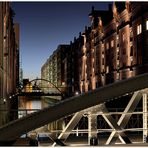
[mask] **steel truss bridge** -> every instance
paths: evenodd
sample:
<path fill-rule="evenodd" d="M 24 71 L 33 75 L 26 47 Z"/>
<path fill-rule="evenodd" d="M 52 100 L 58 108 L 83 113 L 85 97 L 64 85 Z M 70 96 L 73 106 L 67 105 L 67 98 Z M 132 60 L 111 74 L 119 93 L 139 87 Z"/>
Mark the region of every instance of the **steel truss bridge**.
<path fill-rule="evenodd" d="M 57 120 L 70 115 L 75 114 L 58 137 L 55 138 L 60 139 L 67 139 L 70 134 L 76 125 L 80 120 L 84 114 L 87 114 L 88 120 L 88 140 L 89 144 L 92 137 L 97 137 L 98 130 L 96 125 L 97 123 L 97 116 L 101 114 L 110 127 L 109 131 L 112 132 L 111 133 L 106 142 L 106 145 L 110 144 L 116 141 L 117 138 L 119 138 L 121 142 L 126 144 L 128 143 L 132 143 L 131 139 L 126 135 L 125 131 L 126 131 L 125 127 L 127 124 L 132 114 L 143 114 L 143 125 L 142 129 L 143 133 L 143 142 L 146 142 L 145 138 L 148 136 L 148 97 L 147 99 L 148 91 L 148 74 L 143 74 L 138 76 L 124 80 L 111 84 L 105 86 L 89 92 L 85 93 L 60 101 L 52 106 L 26 116 L 11 122 L 1 127 L 0 128 L 0 141 L 1 143 L 5 142 L 9 142 L 13 141 L 19 137 L 23 134 Z M 123 95 L 124 96 L 130 93 L 132 96 L 128 103 L 123 112 L 118 112 L 115 114 L 122 114 L 117 122 L 112 116 L 112 113 L 109 112 L 105 105 L 105 103 L 116 99 L 120 99 Z M 142 112 L 135 113 L 134 111 L 137 105 L 142 98 L 143 105 L 142 108 Z M 56 145 L 56 141 L 53 144 L 54 147 Z"/>

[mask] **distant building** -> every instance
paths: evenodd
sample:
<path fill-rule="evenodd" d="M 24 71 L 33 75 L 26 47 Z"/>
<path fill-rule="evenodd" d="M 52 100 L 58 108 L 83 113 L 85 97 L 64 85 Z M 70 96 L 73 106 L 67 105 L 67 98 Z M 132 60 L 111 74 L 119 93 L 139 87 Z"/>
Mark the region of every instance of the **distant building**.
<path fill-rule="evenodd" d="M 17 112 L 10 112 L 12 108 L 13 109 L 17 109 L 17 98 L 14 98 L 10 99 L 11 95 L 12 95 L 16 93 L 19 79 L 18 80 L 19 66 L 19 48 L 18 44 L 19 42 L 19 38 L 18 38 L 14 28 L 13 19 L 14 13 L 10 6 L 10 3 L 8 2 L 0 2 L 0 109 L 3 110 L 7 110 L 4 112 L 0 112 L 0 125 L 4 124 L 16 118 L 17 118 Z M 19 31 L 19 28 L 17 28 L 17 31 Z"/>
<path fill-rule="evenodd" d="M 44 79 L 48 80 L 50 82 L 60 89 L 62 91 L 64 91 L 66 83 L 65 80 L 65 73 L 64 69 L 63 60 L 65 55 L 63 55 L 64 51 L 68 49 L 69 49 L 69 45 L 59 45 L 55 51 L 53 53 L 47 60 L 44 64 L 41 69 L 41 78 Z M 47 83 L 45 82 L 44 82 L 42 83 Z"/>

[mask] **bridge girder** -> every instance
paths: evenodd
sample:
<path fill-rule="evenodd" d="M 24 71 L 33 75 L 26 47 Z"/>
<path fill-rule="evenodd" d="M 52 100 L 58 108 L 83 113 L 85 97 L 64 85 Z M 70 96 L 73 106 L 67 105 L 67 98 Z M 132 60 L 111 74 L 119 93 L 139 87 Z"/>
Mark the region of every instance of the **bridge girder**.
<path fill-rule="evenodd" d="M 15 121 L 13 121 L 4 126 L 0 127 L 0 141 L 10 141 L 15 139 L 19 137 L 23 133 L 28 132 L 32 130 L 42 126 L 66 116 L 85 109 L 96 105 L 97 104 L 101 104 L 128 93 L 134 92 L 148 87 L 148 74 L 143 74 L 138 76 L 124 80 L 108 85 L 86 93 L 85 94 L 81 94 L 59 102 L 55 104 L 55 105 L 35 113 L 33 113 L 27 116 L 22 118 Z"/>

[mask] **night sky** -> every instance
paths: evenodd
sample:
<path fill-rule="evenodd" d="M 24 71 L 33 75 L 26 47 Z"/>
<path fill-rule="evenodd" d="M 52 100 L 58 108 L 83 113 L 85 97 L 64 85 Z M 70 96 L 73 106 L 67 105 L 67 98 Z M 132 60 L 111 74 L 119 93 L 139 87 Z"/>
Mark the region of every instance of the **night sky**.
<path fill-rule="evenodd" d="M 41 67 L 57 47 L 60 44 L 69 44 L 74 38 L 79 36 L 79 32 L 83 32 L 85 27 L 86 26 L 90 26 L 90 20 L 88 15 L 91 11 L 92 5 L 96 9 L 101 10 L 108 9 L 108 2 L 97 2 L 42 2 L 12 2 L 11 5 L 16 14 L 14 18 L 14 22 L 20 23 L 20 52 L 22 59 L 23 77 L 26 78 L 32 79 L 40 76 L 41 71 Z"/>

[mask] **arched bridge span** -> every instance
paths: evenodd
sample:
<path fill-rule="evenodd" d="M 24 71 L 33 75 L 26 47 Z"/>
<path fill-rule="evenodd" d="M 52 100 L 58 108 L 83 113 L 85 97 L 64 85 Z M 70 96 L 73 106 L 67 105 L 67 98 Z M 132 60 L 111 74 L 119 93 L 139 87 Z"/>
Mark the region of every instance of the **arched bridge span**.
<path fill-rule="evenodd" d="M 26 85 L 23 86 L 20 91 L 18 95 L 21 96 L 61 96 L 63 98 L 64 96 L 63 91 L 62 93 L 61 89 L 51 82 L 49 80 L 41 78 L 38 78 L 34 79 L 30 81 L 27 82 Z"/>

